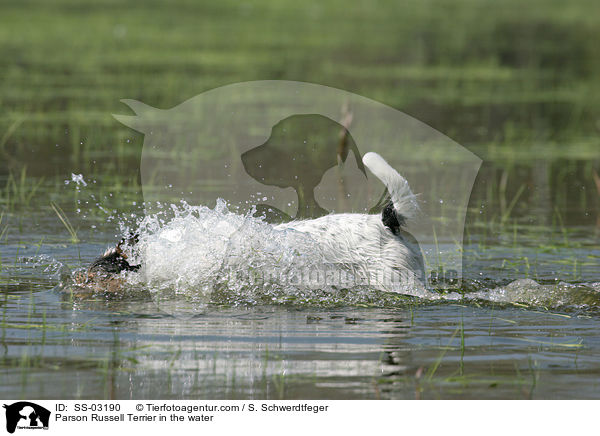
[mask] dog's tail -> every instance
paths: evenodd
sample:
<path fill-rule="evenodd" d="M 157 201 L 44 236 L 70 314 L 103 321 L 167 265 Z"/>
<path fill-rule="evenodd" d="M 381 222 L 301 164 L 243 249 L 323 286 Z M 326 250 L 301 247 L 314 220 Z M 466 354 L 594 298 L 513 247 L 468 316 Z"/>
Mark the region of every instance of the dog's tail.
<path fill-rule="evenodd" d="M 382 158 L 379 154 L 372 152 L 368 152 L 363 157 L 363 163 L 375 176 L 381 180 L 386 187 L 390 195 L 396 214 L 400 217 L 408 219 L 414 217 L 418 209 L 418 205 L 415 194 L 414 195 L 406 179 L 403 177 Z"/>

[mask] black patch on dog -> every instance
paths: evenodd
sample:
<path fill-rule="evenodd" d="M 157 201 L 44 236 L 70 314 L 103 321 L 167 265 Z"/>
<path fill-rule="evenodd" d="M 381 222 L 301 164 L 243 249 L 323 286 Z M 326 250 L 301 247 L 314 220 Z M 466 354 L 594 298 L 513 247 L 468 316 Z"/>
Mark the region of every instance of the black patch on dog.
<path fill-rule="evenodd" d="M 397 235 L 400 231 L 400 227 L 405 224 L 405 217 L 400 214 L 397 214 L 394 208 L 393 203 L 389 202 L 384 208 L 382 212 L 382 221 L 384 225 L 390 229 L 393 233 Z"/>
<path fill-rule="evenodd" d="M 112 273 L 117 274 L 124 270 L 131 271 L 138 271 L 141 265 L 130 265 L 125 258 L 124 258 L 119 250 L 114 250 L 114 251 L 95 260 L 90 266 L 88 270 L 91 273 Z"/>

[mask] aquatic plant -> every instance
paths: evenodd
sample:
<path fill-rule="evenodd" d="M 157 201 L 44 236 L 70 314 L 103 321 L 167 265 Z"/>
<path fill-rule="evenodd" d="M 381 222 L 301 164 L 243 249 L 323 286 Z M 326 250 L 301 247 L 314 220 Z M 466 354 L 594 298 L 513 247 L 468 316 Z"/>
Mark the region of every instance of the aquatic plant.
<path fill-rule="evenodd" d="M 62 209 L 56 203 L 52 202 L 50 204 L 52 208 L 64 226 L 67 230 L 70 236 L 70 241 L 73 243 L 78 243 L 79 239 L 77 236 L 77 232 L 71 224 L 68 218 Z"/>
<path fill-rule="evenodd" d="M 9 173 L 3 192 L 5 206 L 10 210 L 16 207 L 20 207 L 22 208 L 30 206 L 31 201 L 42 185 L 45 179 L 41 178 L 34 180 L 27 177 L 27 167 L 23 165 L 18 175 L 15 175 L 12 170 Z"/>

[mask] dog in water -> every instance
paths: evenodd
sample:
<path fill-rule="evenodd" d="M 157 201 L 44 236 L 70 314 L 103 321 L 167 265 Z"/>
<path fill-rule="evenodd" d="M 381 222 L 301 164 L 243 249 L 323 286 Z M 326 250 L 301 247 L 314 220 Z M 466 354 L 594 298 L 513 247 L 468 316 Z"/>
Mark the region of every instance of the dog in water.
<path fill-rule="evenodd" d="M 327 264 L 346 265 L 368 277 L 368 284 L 380 290 L 405 293 L 407 286 L 416 286 L 422 288 L 425 284 L 424 262 L 418 242 L 404 228 L 407 221 L 414 216 L 418 208 L 417 201 L 407 181 L 378 154 L 371 152 L 363 156 L 363 164 L 386 185 L 389 198 L 380 215 L 348 213 L 327 215 L 313 219 L 296 220 L 272 226 L 275 231 L 294 231 L 295 238 L 306 236 L 306 240 L 319 247 L 318 253 L 322 258 L 317 260 Z M 77 274 L 75 281 L 77 285 L 93 288 L 97 291 L 112 293 L 118 292 L 124 283 L 120 273 L 124 271 L 138 271 L 142 265 L 131 265 L 124 249 L 125 245 L 135 248 L 138 238 L 134 236 L 122 241 L 115 247 L 109 249 L 89 266 L 86 272 Z"/>

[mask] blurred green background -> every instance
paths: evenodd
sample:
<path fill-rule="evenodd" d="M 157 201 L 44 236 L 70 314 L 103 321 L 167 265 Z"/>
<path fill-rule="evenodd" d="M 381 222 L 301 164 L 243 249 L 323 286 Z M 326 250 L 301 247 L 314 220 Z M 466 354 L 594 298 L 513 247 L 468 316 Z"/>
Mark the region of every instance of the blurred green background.
<path fill-rule="evenodd" d="M 138 169 L 143 137 L 112 119 L 111 113 L 131 113 L 119 100 L 125 98 L 136 99 L 158 108 L 170 108 L 206 90 L 239 81 L 278 79 L 305 81 L 340 88 L 383 102 L 432 126 L 491 162 L 527 160 L 551 156 L 554 160 L 541 176 L 550 177 L 565 169 L 577 191 L 576 200 L 590 223 L 596 219 L 588 213 L 599 208 L 592 174 L 600 153 L 600 3 L 595 0 L 557 1 L 478 0 L 334 1 L 303 3 L 289 0 L 227 1 L 145 1 L 101 0 L 90 2 L 67 0 L 1 0 L 0 15 L 0 188 L 4 187 L 1 205 L 9 204 L 8 196 L 26 198 L 40 176 L 59 185 L 71 171 L 91 179 L 113 174 L 120 180 L 110 184 L 113 190 L 138 183 Z M 504 183 L 505 201 L 510 203 L 525 179 L 512 173 Z M 492 184 L 501 185 L 502 172 L 490 171 Z M 22 178 L 23 192 L 8 186 Z M 569 195 L 564 193 L 561 208 L 568 209 Z M 570 160 L 566 168 L 561 158 Z"/>

